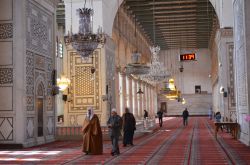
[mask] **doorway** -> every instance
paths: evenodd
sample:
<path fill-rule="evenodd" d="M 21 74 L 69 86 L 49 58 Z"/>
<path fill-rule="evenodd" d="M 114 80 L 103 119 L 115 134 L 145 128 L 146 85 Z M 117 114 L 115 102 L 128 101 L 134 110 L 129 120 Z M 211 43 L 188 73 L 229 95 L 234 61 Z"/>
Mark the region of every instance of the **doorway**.
<path fill-rule="evenodd" d="M 43 98 L 37 98 L 37 124 L 38 130 L 37 128 L 38 133 L 37 131 L 38 137 L 44 136 L 43 135 Z"/>
<path fill-rule="evenodd" d="M 163 111 L 161 112 L 167 113 L 167 103 L 165 102 L 161 102 L 161 108 L 159 108 Z"/>
<path fill-rule="evenodd" d="M 44 135 L 44 106 L 45 108 L 44 103 L 44 87 L 42 83 L 40 83 L 37 88 L 36 93 L 37 93 L 36 98 L 36 110 L 37 126 L 37 137 L 43 137 Z"/>

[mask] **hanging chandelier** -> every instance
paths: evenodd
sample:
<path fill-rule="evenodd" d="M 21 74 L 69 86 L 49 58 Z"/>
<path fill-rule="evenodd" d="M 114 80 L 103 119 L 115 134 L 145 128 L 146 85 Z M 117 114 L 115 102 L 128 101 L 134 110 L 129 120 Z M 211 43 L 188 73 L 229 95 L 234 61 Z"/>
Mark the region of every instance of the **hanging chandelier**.
<path fill-rule="evenodd" d="M 94 13 L 93 9 L 87 8 L 86 8 L 84 4 L 84 8 L 77 9 L 77 13 L 79 16 L 79 31 L 77 34 L 73 34 L 72 32 L 72 28 L 71 27 L 71 31 L 68 35 L 64 37 L 65 43 L 66 45 L 70 45 L 71 44 L 74 49 L 78 52 L 81 57 L 85 59 L 89 57 L 98 46 L 99 44 L 104 45 L 105 41 L 105 36 L 100 27 L 98 28 L 97 33 L 98 34 L 94 34 L 92 31 L 93 13 Z M 86 4 L 86 0 L 85 0 L 85 4 Z"/>
<path fill-rule="evenodd" d="M 128 74 L 141 75 L 148 74 L 150 69 L 150 67 L 145 64 L 140 63 L 141 54 L 137 52 L 134 52 L 131 57 L 132 57 L 132 63 L 127 64 L 125 67 L 125 73 Z"/>
<path fill-rule="evenodd" d="M 160 49 L 160 47 L 158 46 L 153 46 L 155 47 L 151 47 L 150 50 L 152 54 L 152 61 L 150 67 L 149 73 L 147 75 L 143 75 L 142 78 L 148 80 L 148 81 L 156 83 L 161 82 L 167 79 L 170 75 L 167 71 L 163 65 L 159 60 L 159 56 L 158 56 Z"/>

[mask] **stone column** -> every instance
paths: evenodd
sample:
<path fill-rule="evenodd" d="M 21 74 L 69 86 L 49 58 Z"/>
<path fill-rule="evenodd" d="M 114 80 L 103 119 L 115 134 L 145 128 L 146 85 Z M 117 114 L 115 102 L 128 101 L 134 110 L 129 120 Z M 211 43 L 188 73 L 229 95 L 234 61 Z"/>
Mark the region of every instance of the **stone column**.
<path fill-rule="evenodd" d="M 156 114 L 158 110 L 158 102 L 156 89 L 154 87 L 153 92 L 153 101 L 152 99 L 153 103 L 153 113 Z"/>
<path fill-rule="evenodd" d="M 142 117 L 144 113 L 143 112 L 145 108 L 145 84 L 142 82 L 141 84 L 141 88 L 144 93 L 144 94 L 141 94 L 141 96 L 142 108 L 140 109 L 141 117 Z"/>
<path fill-rule="evenodd" d="M 120 115 L 122 115 L 124 112 L 124 110 L 126 106 L 127 97 L 126 88 L 126 74 L 123 73 L 122 76 L 122 84 L 123 84 L 122 88 L 122 92 L 123 96 L 122 95 L 123 101 L 124 102 L 120 104 L 122 104 L 120 111 Z"/>
<path fill-rule="evenodd" d="M 133 112 L 133 100 L 132 87 L 132 78 L 131 77 L 127 78 L 129 79 L 129 97 L 128 95 L 129 103 L 129 108 L 132 114 Z"/>
<path fill-rule="evenodd" d="M 134 96 L 134 115 L 137 120 L 138 118 L 138 95 L 137 94 L 138 84 L 136 80 L 134 80 L 134 94 L 133 92 Z"/>
<path fill-rule="evenodd" d="M 118 113 L 119 109 L 120 110 L 119 106 L 120 108 L 120 96 L 119 81 L 119 73 L 120 72 L 116 71 L 115 78 L 115 90 L 116 88 L 115 92 L 116 90 L 115 94 L 116 100 L 116 104 L 112 106 L 114 107 L 112 108 L 116 108 Z"/>
<path fill-rule="evenodd" d="M 146 108 L 148 112 L 149 108 L 149 97 L 150 99 L 149 95 L 150 97 L 149 93 L 150 95 L 149 90 L 149 85 L 147 83 L 146 88 L 146 94 L 147 92 L 146 97 Z"/>
<path fill-rule="evenodd" d="M 138 118 L 140 119 L 142 115 L 141 113 L 142 109 L 142 94 L 137 94 L 138 98 Z M 140 87 L 142 90 L 142 87 L 141 82 L 138 82 L 137 92 L 138 91 Z"/>
<path fill-rule="evenodd" d="M 154 100 L 153 89 L 151 86 L 150 91 L 150 99 L 151 97 L 150 102 L 150 111 L 151 117 L 154 117 L 155 116 L 154 107 Z"/>
<path fill-rule="evenodd" d="M 151 88 L 149 84 L 148 89 L 148 110 L 147 108 L 149 115 L 150 118 L 151 116 L 151 112 L 150 114 L 151 108 Z"/>
<path fill-rule="evenodd" d="M 98 74 L 96 72 L 95 79 L 95 84 L 98 83 L 100 84 L 99 89 L 95 94 L 96 106 L 94 105 L 96 108 L 96 112 L 94 112 L 100 116 L 101 116 L 101 125 L 105 125 L 111 113 L 112 108 L 116 107 L 117 98 L 116 96 L 117 92 L 119 88 L 115 88 L 117 87 L 117 83 L 116 78 L 118 77 L 117 73 L 115 69 L 115 45 L 112 39 L 113 38 L 106 37 L 106 40 L 105 47 L 102 48 L 103 54 L 98 54 L 98 55 L 100 59 L 97 63 L 97 59 L 95 62 L 95 65 L 94 65 L 97 70 Z M 101 100 L 97 98 L 107 95 L 108 100 L 104 102 L 106 103 L 106 105 L 100 106 L 101 104 L 99 103 L 105 103 Z M 99 72 L 99 70 L 104 70 L 107 72 Z M 100 61 L 99 67 L 98 65 L 99 61 Z"/>
<path fill-rule="evenodd" d="M 144 109 L 143 110 L 145 109 L 148 110 L 148 90 L 147 92 L 148 88 L 147 90 L 147 85 L 145 82 L 144 87 Z M 144 112 L 145 111 L 143 111 L 143 112 Z"/>
<path fill-rule="evenodd" d="M 233 95 L 234 89 L 234 76 L 232 58 L 233 58 L 232 51 L 230 54 L 231 47 L 233 47 L 233 30 L 231 29 L 219 29 L 216 36 L 217 50 L 219 65 L 218 72 L 219 70 L 218 76 L 219 80 L 218 84 L 219 84 L 220 91 L 215 91 L 219 93 L 220 93 L 219 110 L 221 113 L 223 117 L 223 121 L 229 121 L 230 119 L 230 115 L 229 111 L 235 111 L 235 106 L 231 106 L 234 104 L 230 102 L 230 107 L 229 104 L 229 100 L 231 101 L 235 98 L 231 98 L 235 95 Z"/>
<path fill-rule="evenodd" d="M 236 78 L 235 81 L 236 87 L 236 99 L 237 121 L 240 125 L 241 129 L 240 136 L 240 140 L 244 143 L 249 146 L 250 144 L 250 127 L 249 122 L 245 118 L 249 116 L 250 112 L 250 106 L 249 108 L 250 98 L 250 66 L 249 68 L 250 62 L 250 39 L 249 41 L 250 33 L 250 28 L 249 30 L 250 24 L 250 0 L 234 0 L 233 4 L 234 12 L 234 39 L 235 47 L 234 54 Z"/>

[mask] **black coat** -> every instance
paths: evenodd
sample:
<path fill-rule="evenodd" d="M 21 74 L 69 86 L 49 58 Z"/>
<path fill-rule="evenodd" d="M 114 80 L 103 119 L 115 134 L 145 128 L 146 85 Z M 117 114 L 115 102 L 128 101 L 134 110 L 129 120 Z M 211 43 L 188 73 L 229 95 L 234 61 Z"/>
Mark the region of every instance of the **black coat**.
<path fill-rule="evenodd" d="M 158 118 L 162 118 L 163 116 L 163 112 L 161 111 L 159 111 L 157 112 Z"/>
<path fill-rule="evenodd" d="M 186 110 L 184 110 L 182 115 L 184 119 L 185 117 L 185 119 L 188 118 L 189 114 L 190 113 Z"/>
<path fill-rule="evenodd" d="M 136 122 L 134 117 L 132 113 L 125 113 L 122 118 L 123 120 L 123 131 L 134 131 L 136 128 Z"/>

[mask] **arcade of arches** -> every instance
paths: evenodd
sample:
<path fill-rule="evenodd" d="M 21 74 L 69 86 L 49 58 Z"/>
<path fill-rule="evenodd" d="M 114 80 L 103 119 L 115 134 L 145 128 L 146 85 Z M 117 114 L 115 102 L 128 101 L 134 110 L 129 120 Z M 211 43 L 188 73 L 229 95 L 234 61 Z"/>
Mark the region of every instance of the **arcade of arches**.
<path fill-rule="evenodd" d="M 214 112 L 221 111 L 223 122 L 237 122 L 240 127 L 238 139 L 246 145 L 250 146 L 250 132 L 249 119 L 250 111 L 249 98 L 250 81 L 248 72 L 250 45 L 248 40 L 250 36 L 249 25 L 250 21 L 249 16 L 250 0 L 190 0 L 186 2 L 171 0 L 142 0 L 141 5 L 132 0 L 87 0 L 86 6 L 94 9 L 93 26 L 94 33 L 100 25 L 106 34 L 106 42 L 104 46 L 96 49 L 88 60 L 83 60 L 71 46 L 65 46 L 63 39 L 65 34 L 72 28 L 73 33 L 78 32 L 78 19 L 74 12 L 78 8 L 84 6 L 84 0 L 0 0 L 0 136 L 1 144 L 20 145 L 27 147 L 56 141 L 59 128 L 80 128 L 86 114 L 87 107 L 93 106 L 104 128 L 111 108 L 117 108 L 118 114 L 122 115 L 125 107 L 129 107 L 139 123 L 143 121 L 144 108 L 149 112 L 149 122 L 154 126 L 155 116 L 158 109 L 163 108 L 167 116 L 180 116 L 184 108 L 188 107 L 191 116 L 205 116 L 211 106 Z M 185 105 L 175 100 L 168 100 L 160 92 L 165 83 L 154 84 L 134 76 L 125 74 L 125 66 L 131 62 L 131 54 L 136 50 L 142 54 L 141 63 L 150 63 L 151 57 L 150 46 L 156 44 L 161 45 L 160 60 L 171 74 L 176 86 L 181 91 L 181 95 L 186 101 Z M 70 81 L 68 88 L 54 96 L 55 77 L 60 78 L 64 74 Z M 196 53 L 196 61 L 188 62 L 179 62 L 179 55 L 185 53 Z M 182 24 L 185 11 L 191 10 L 190 21 Z M 178 24 L 187 25 L 181 32 Z M 187 34 L 188 29 L 195 26 L 195 30 Z M 167 22 L 168 14 L 174 16 Z M 137 94 L 139 88 L 145 93 Z M 91 67 L 95 67 L 95 72 L 91 73 Z M 178 71 L 180 67 L 184 68 L 183 72 Z M 192 12 L 196 14 L 192 18 Z M 166 20 L 160 20 L 161 16 Z"/>

